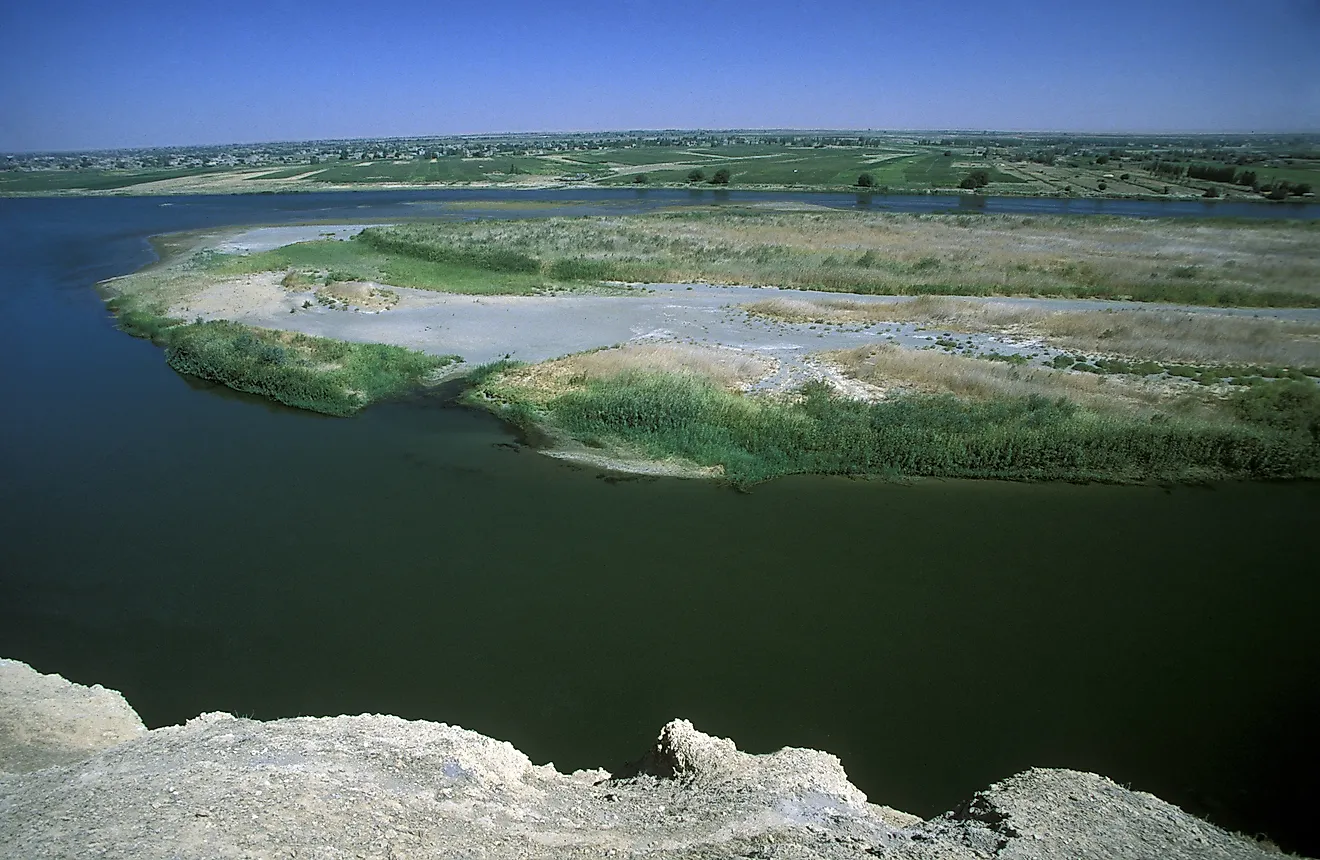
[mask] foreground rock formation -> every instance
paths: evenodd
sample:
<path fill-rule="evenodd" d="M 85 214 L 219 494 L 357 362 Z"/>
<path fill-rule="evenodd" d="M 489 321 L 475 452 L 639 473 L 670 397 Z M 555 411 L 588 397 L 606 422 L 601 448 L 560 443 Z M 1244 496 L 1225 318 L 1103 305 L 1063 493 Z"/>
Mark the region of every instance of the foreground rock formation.
<path fill-rule="evenodd" d="M 631 772 L 612 775 L 602 770 L 560 774 L 550 765 L 536 766 L 512 746 L 460 728 L 387 716 L 304 718 L 259 722 L 213 712 L 177 726 L 147 731 L 119 694 L 37 673 L 25 664 L 0 659 L 0 770 L 0 848 L 2 858 L 549 858 L 553 857 L 748 858 L 1245 858 L 1277 857 L 1256 843 L 1222 831 L 1149 794 L 1129 791 L 1098 775 L 1035 768 L 993 786 L 953 811 L 928 821 L 867 802 L 832 754 L 791 748 L 760 756 L 739 752 L 731 741 L 704 735 L 683 719 L 671 722 Z"/>

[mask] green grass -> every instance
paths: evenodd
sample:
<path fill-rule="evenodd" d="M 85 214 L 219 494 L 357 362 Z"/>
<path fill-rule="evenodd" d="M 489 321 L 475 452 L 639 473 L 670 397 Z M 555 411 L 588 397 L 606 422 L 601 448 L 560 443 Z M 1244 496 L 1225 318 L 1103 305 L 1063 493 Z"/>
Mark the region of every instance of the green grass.
<path fill-rule="evenodd" d="M 219 383 L 233 389 L 263 396 L 286 405 L 335 416 L 348 416 L 376 401 L 398 397 L 418 388 L 433 371 L 459 360 L 456 356 L 439 357 L 384 344 L 356 344 L 306 335 L 254 328 L 225 320 L 185 324 L 135 308 L 131 301 L 120 300 L 109 305 L 117 312 L 120 328 L 132 335 L 147 338 L 165 348 L 166 361 L 175 371 Z"/>
<path fill-rule="evenodd" d="M 953 163 L 964 163 L 964 158 L 944 157 L 942 151 L 922 151 L 874 162 L 877 156 L 892 156 L 899 151 L 870 148 L 717 147 L 697 150 L 705 156 L 697 159 L 678 147 L 668 152 L 648 151 L 649 161 L 639 159 L 620 162 L 637 165 L 665 162 L 695 162 L 709 176 L 720 167 L 731 170 L 733 185 L 853 186 L 862 172 L 871 173 L 877 185 L 895 190 L 939 187 L 952 188 L 973 169 L 986 169 L 994 183 L 1020 183 L 1024 180 L 976 160 L 977 168 L 954 168 Z M 653 184 L 687 183 L 687 175 L 692 166 L 668 170 L 647 171 L 648 180 Z M 626 184 L 632 182 L 632 172 L 602 180 L 604 184 Z M 612 160 L 601 154 L 600 160 Z"/>
<path fill-rule="evenodd" d="M 156 170 L 98 170 L 8 171 L 0 173 L 0 193 L 12 193 L 16 194 L 60 190 L 116 190 L 154 181 L 228 171 L 231 168 L 176 168 Z"/>
<path fill-rule="evenodd" d="M 446 156 L 433 162 L 425 159 L 408 160 L 397 163 L 391 160 L 333 162 L 307 167 L 306 171 L 320 168 L 321 172 L 309 178 L 312 182 L 342 184 L 384 183 L 407 183 L 412 184 L 492 181 L 509 178 L 511 169 L 523 174 L 550 176 L 575 172 L 574 168 L 557 162 L 535 157 L 516 156 L 486 159 L 465 159 L 455 156 Z"/>
<path fill-rule="evenodd" d="M 491 376 L 477 383 L 477 402 L 493 403 L 510 420 L 544 426 L 594 447 L 636 452 L 653 459 L 680 457 L 704 466 L 722 466 L 729 481 L 742 485 L 796 473 L 1125 482 L 1297 477 L 1320 475 L 1320 395 L 1312 385 L 1307 395 L 1294 388 L 1270 396 L 1253 387 L 1231 402 L 1239 419 L 1218 421 L 1128 417 L 1091 413 L 1064 399 L 1000 397 L 982 401 L 962 400 L 950 396 L 906 395 L 870 405 L 838 397 L 821 384 L 808 385 L 796 403 L 733 394 L 694 376 L 633 373 L 596 381 L 553 398 L 539 411 Z M 1276 385 L 1309 385 L 1290 381 Z"/>
<path fill-rule="evenodd" d="M 205 260 L 204 267 L 212 274 L 223 277 L 267 271 L 293 270 L 333 272 L 343 276 L 340 280 L 355 279 L 385 283 L 395 286 L 477 295 L 528 295 L 543 291 L 548 280 L 539 273 L 539 263 L 532 272 L 485 267 L 479 255 L 455 255 L 449 259 L 428 259 L 401 251 L 379 250 L 363 238 L 348 241 L 329 240 L 300 243 L 248 255 L 213 255 Z M 486 260 L 499 260 L 500 253 L 497 249 L 487 256 Z"/>

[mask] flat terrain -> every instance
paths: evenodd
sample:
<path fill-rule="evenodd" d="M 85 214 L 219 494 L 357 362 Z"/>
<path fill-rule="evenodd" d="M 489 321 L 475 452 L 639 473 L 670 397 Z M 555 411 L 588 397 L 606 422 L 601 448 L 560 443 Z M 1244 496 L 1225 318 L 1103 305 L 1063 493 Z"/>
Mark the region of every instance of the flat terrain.
<path fill-rule="evenodd" d="M 755 480 L 787 472 L 888 470 L 908 452 L 970 434 L 947 450 L 927 450 L 901 469 L 918 474 L 1142 480 L 1311 474 L 1320 422 L 1320 297 L 1299 277 L 1317 265 L 1308 225 L 1235 226 L 1020 218 L 936 218 L 776 212 L 735 215 L 701 212 L 621 218 L 256 229 L 194 245 L 176 239 L 179 257 L 106 285 L 125 329 L 159 341 L 176 369 L 318 411 L 344 415 L 424 382 L 471 371 L 470 400 L 550 435 L 561 452 L 613 467 Z M 1081 298 L 1140 290 L 1146 298 L 1179 296 L 1305 306 L 1225 308 Z M 899 437 L 929 424 L 921 445 Z M 883 426 L 905 428 L 899 436 L 874 437 Z M 761 284 L 808 284 L 812 291 Z"/>
<path fill-rule="evenodd" d="M 596 146 L 571 141 L 545 142 L 539 147 L 520 143 L 501 155 L 498 147 L 466 143 L 436 152 L 434 147 L 347 147 L 334 157 L 289 155 L 272 164 L 198 162 L 169 167 L 89 166 L 105 159 L 67 163 L 64 169 L 15 169 L 0 171 L 0 195 L 257 193 L 279 191 L 473 186 L 520 188 L 613 186 L 712 187 L 817 190 L 861 189 L 884 193 L 978 192 L 987 194 L 1062 197 L 1119 197 L 1260 199 L 1284 181 L 1283 198 L 1312 199 L 1320 181 L 1320 161 L 1304 145 L 1297 154 L 1271 140 L 1227 148 L 1214 141 L 1192 141 L 1199 149 L 1173 150 L 1139 140 L 1054 142 L 1044 149 L 1021 140 L 982 138 L 936 142 L 891 134 L 852 142 L 810 143 L 804 138 L 782 142 L 719 144 L 718 136 L 699 145 L 639 143 Z M 1223 181 L 1193 178 L 1193 168 L 1224 165 L 1232 175 Z"/>

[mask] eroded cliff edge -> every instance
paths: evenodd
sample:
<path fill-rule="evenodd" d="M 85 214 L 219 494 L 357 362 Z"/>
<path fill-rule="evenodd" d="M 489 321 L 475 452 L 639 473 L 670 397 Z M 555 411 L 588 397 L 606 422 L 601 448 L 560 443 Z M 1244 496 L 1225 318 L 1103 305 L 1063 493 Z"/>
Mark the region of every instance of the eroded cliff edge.
<path fill-rule="evenodd" d="M 1065 770 L 1032 769 L 990 787 L 956 809 L 928 821 L 872 803 L 849 782 L 838 759 L 828 753 L 789 748 L 763 756 L 739 752 L 732 741 L 704 735 L 683 719 L 669 723 L 630 774 L 598 770 L 561 774 L 550 765 L 537 766 L 509 744 L 443 724 L 372 715 L 254 721 L 213 712 L 176 726 L 147 731 L 119 693 L 39 673 L 22 663 L 0 659 L 0 853 L 0 858 L 529 858 L 534 857 L 781 858 L 1277 858 L 1259 844 L 1214 827 L 1149 794 L 1127 790 L 1101 776 Z"/>

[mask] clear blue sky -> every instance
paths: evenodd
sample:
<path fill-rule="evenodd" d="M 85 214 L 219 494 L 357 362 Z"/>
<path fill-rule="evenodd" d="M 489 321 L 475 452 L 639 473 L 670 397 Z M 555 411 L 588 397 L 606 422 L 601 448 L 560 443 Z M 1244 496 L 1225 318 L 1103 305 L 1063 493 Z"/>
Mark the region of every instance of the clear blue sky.
<path fill-rule="evenodd" d="M 952 128 L 1121 131 L 1320 130 L 1320 0 L 1097 0 L 1085 3 L 1026 0 L 704 0 L 612 0 L 401 3 L 375 2 L 84 2 L 46 3 L 5 0 L 0 6 L 0 150 L 15 151 L 346 137 L 495 132 L 705 127 Z"/>

